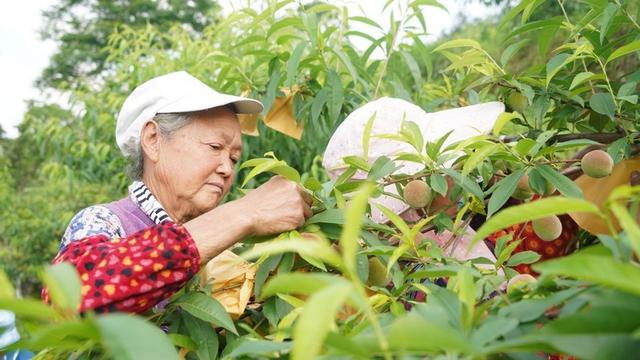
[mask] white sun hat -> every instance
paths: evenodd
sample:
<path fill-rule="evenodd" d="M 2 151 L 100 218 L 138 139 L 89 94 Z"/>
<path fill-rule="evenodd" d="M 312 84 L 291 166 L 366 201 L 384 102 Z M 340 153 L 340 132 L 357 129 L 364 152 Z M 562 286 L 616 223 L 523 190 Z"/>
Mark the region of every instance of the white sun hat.
<path fill-rule="evenodd" d="M 116 142 L 124 155 L 128 156 L 136 152 L 139 145 L 141 130 L 144 124 L 152 119 L 156 114 L 165 113 L 179 113 L 200 111 L 227 105 L 233 105 L 236 113 L 246 114 L 261 113 L 264 106 L 256 100 L 217 92 L 185 71 L 178 71 L 151 79 L 138 86 L 126 99 L 118 115 L 116 127 Z"/>
<path fill-rule="evenodd" d="M 415 122 L 420 129 L 425 142 L 433 142 L 452 130 L 444 146 L 482 134 L 487 133 L 492 129 L 497 117 L 506 109 L 501 102 L 491 102 L 432 113 L 427 113 L 419 107 L 402 99 L 384 97 L 368 103 L 349 114 L 336 130 L 328 143 L 323 159 L 323 164 L 331 179 L 335 180 L 349 167 L 342 159 L 347 156 L 364 156 L 362 140 L 365 126 L 370 118 L 376 113 L 372 128 L 367 159 L 370 165 L 380 156 L 386 156 L 392 159 L 401 152 L 416 151 L 408 144 L 400 141 L 374 136 L 385 134 L 398 134 L 403 120 Z M 389 221 L 375 205 L 382 204 L 398 215 L 410 208 L 407 204 L 390 196 L 383 195 L 369 200 L 372 208 L 372 217 L 374 221 L 381 223 Z M 394 173 L 413 174 L 423 169 L 424 165 L 407 161 L 396 161 L 395 164 L 403 166 Z M 397 194 L 395 186 L 390 184 L 384 188 L 386 192 Z M 366 174 L 359 172 L 353 178 L 366 178 Z"/>

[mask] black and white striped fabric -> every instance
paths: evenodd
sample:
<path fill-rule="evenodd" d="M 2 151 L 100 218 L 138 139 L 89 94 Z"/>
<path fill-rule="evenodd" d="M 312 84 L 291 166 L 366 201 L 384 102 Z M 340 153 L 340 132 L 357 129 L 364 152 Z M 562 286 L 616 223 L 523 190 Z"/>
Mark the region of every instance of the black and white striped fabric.
<path fill-rule="evenodd" d="M 159 224 L 165 220 L 169 220 L 173 221 L 144 183 L 140 181 L 135 181 L 128 187 L 130 198 L 151 218 L 154 223 Z"/>

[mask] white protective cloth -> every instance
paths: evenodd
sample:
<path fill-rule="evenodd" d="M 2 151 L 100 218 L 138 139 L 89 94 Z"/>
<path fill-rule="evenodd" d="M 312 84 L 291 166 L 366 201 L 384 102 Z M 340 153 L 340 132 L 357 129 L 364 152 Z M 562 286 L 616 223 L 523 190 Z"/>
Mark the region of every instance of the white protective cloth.
<path fill-rule="evenodd" d="M 323 159 L 323 164 L 333 181 L 340 176 L 348 166 L 342 159 L 347 156 L 364 156 L 362 141 L 365 127 L 369 119 L 375 114 L 368 150 L 368 163 L 373 164 L 377 158 L 384 155 L 392 159 L 401 152 L 416 152 L 409 144 L 390 139 L 376 137 L 376 135 L 399 133 L 403 120 L 415 122 L 421 130 L 425 143 L 435 141 L 451 131 L 452 131 L 442 147 L 479 135 L 488 133 L 493 127 L 496 120 L 506 107 L 500 102 L 492 102 L 441 111 L 433 113 L 427 113 L 419 107 L 402 99 L 384 97 L 368 103 L 352 112 L 335 131 L 328 144 Z M 389 221 L 375 205 L 380 203 L 397 214 L 403 213 L 410 208 L 406 203 L 389 196 L 384 195 L 370 199 L 373 220 L 380 223 Z M 454 256 L 466 259 L 483 256 L 491 259 L 495 259 L 485 244 L 480 243 L 467 254 L 466 247 L 471 237 L 465 235 L 458 247 L 464 249 L 464 255 L 458 251 L 454 251 Z M 413 174 L 423 169 L 423 165 L 408 161 L 396 161 L 396 164 L 403 166 L 396 173 Z M 384 188 L 386 192 L 397 194 L 395 186 L 390 184 Z M 359 172 L 353 178 L 364 178 L 366 174 Z M 446 163 L 451 165 L 455 158 Z"/>

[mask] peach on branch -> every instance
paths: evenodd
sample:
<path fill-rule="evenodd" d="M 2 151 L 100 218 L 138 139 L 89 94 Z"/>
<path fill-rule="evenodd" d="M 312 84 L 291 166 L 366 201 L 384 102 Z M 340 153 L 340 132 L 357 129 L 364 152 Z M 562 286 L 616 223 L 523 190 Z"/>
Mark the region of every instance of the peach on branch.
<path fill-rule="evenodd" d="M 412 180 L 405 186 L 403 194 L 405 200 L 407 204 L 414 208 L 424 208 L 431 202 L 432 198 L 432 191 L 429 185 L 425 181 L 421 180 Z"/>
<path fill-rule="evenodd" d="M 526 109 L 528 105 L 528 101 L 526 97 L 522 94 L 514 91 L 510 93 L 507 99 L 507 103 L 511 109 L 521 113 Z"/>
<path fill-rule="evenodd" d="M 512 196 L 513 198 L 521 200 L 526 200 L 530 198 L 534 194 L 529 184 L 529 176 L 525 174 L 519 180 L 516 186 L 516 188 Z"/>
<path fill-rule="evenodd" d="M 382 263 L 377 257 L 372 257 L 368 259 L 369 265 L 368 284 L 372 286 L 385 287 L 391 280 L 391 275 L 387 274 L 386 267 Z"/>
<path fill-rule="evenodd" d="M 606 152 L 602 150 L 593 150 L 588 153 L 582 158 L 581 162 L 581 166 L 584 173 L 586 175 L 593 178 L 602 178 L 610 175 L 613 169 L 613 160 L 610 155 Z"/>
<path fill-rule="evenodd" d="M 551 216 L 543 218 L 534 220 L 532 222 L 533 229 L 536 235 L 541 239 L 545 241 L 552 241 L 556 239 L 561 235 L 562 231 L 562 224 L 560 220 L 557 216 Z"/>

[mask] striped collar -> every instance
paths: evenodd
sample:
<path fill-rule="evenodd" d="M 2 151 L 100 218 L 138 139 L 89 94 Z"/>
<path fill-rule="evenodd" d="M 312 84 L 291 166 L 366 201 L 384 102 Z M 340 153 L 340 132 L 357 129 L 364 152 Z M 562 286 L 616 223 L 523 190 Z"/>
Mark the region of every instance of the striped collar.
<path fill-rule="evenodd" d="M 129 196 L 155 224 L 159 224 L 164 221 L 167 220 L 173 221 L 145 184 L 140 181 L 135 181 L 128 187 Z"/>

